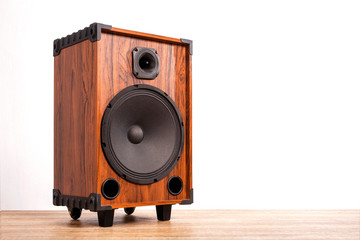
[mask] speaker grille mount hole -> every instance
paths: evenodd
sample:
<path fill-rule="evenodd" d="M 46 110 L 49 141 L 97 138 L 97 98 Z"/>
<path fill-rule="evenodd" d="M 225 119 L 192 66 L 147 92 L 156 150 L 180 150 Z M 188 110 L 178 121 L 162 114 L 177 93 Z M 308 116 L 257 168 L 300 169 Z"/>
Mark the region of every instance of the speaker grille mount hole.
<path fill-rule="evenodd" d="M 117 180 L 110 178 L 108 178 L 103 182 L 101 190 L 102 191 L 102 195 L 107 199 L 111 200 L 116 198 L 119 194 L 120 190 L 120 186 Z"/>
<path fill-rule="evenodd" d="M 168 187 L 168 191 L 171 192 L 169 193 L 175 196 L 181 193 L 183 188 L 183 182 L 181 178 L 177 176 L 174 176 L 169 179 L 167 187 Z"/>

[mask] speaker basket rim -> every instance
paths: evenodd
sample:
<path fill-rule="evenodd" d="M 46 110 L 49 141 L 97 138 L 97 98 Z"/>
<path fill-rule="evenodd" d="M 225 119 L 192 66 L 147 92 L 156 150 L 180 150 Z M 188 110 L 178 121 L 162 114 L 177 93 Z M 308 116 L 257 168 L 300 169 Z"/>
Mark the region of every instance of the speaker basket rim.
<path fill-rule="evenodd" d="M 138 184 L 151 184 L 159 181 L 167 176 L 174 168 L 177 164 L 181 156 L 183 150 L 184 144 L 184 129 L 183 120 L 179 110 L 177 106 L 170 96 L 160 89 L 150 85 L 144 84 L 136 84 L 127 87 L 117 93 L 110 101 L 104 112 L 102 119 L 101 126 L 101 144 L 104 155 L 108 163 L 118 176 L 122 178 L 127 181 Z M 121 98 L 129 92 L 138 89 L 145 89 L 153 91 L 161 95 L 170 105 L 174 111 L 177 117 L 180 133 L 180 146 L 177 153 L 175 151 L 175 158 L 167 160 L 167 164 L 170 160 L 169 166 L 165 170 L 154 176 L 145 177 L 138 173 L 136 174 L 130 174 L 126 167 L 121 164 L 115 164 L 117 161 L 114 153 L 109 146 L 110 142 L 110 132 L 109 130 L 110 126 L 109 121 L 111 120 L 109 117 L 112 106 Z"/>

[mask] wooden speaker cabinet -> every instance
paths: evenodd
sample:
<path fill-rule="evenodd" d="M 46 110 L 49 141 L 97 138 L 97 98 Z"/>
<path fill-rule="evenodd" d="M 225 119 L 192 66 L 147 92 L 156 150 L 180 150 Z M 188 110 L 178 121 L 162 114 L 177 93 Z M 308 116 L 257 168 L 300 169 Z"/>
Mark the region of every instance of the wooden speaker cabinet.
<path fill-rule="evenodd" d="M 192 177 L 192 59 L 192 41 L 153 35 L 116 28 L 98 23 L 94 23 L 82 30 L 54 41 L 54 179 L 53 204 L 57 206 L 67 206 L 72 219 L 80 218 L 82 208 L 97 212 L 100 226 L 112 226 L 115 208 L 123 208 L 127 214 L 132 214 L 137 206 L 156 205 L 157 220 L 169 220 L 172 204 L 191 204 L 193 200 Z"/>

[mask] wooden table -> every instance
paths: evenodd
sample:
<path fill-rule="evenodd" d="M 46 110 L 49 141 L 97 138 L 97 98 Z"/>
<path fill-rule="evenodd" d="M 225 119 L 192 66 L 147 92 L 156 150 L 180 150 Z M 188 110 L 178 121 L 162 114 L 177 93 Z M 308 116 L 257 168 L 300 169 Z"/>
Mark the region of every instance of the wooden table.
<path fill-rule="evenodd" d="M 157 239 L 164 238 L 195 239 L 199 238 L 208 239 L 270 239 L 274 240 L 293 239 L 317 239 L 360 240 L 360 210 L 174 210 L 172 214 L 172 221 L 162 222 L 157 221 L 155 211 L 145 210 L 135 209 L 135 214 L 127 217 L 121 209 L 115 211 L 114 227 L 104 228 L 98 227 L 96 213 L 84 211 L 79 221 L 71 220 L 66 211 L 1 211 L 1 227 L 0 231 L 1 239 L 71 239 L 78 238 L 91 239 L 95 238 L 104 239 L 113 239 L 122 237 L 129 238 L 148 238 Z"/>

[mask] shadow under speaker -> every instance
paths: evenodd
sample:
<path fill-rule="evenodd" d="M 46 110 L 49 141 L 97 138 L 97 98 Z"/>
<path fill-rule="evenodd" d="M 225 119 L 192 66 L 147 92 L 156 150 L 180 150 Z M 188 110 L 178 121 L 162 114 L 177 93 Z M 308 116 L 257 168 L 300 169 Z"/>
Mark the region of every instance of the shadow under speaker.
<path fill-rule="evenodd" d="M 193 204 L 192 171 L 192 110 L 191 97 L 192 93 L 191 72 L 192 41 L 188 40 L 165 37 L 115 28 L 108 25 L 94 23 L 82 30 L 54 41 L 54 179 L 53 204 L 57 206 L 67 206 L 70 216 L 75 220 L 79 218 L 83 209 L 97 212 L 99 225 L 104 227 L 113 225 L 114 210 L 122 207 L 127 215 L 132 214 L 137 206 L 156 205 L 157 220 L 170 220 L 172 204 Z"/>

